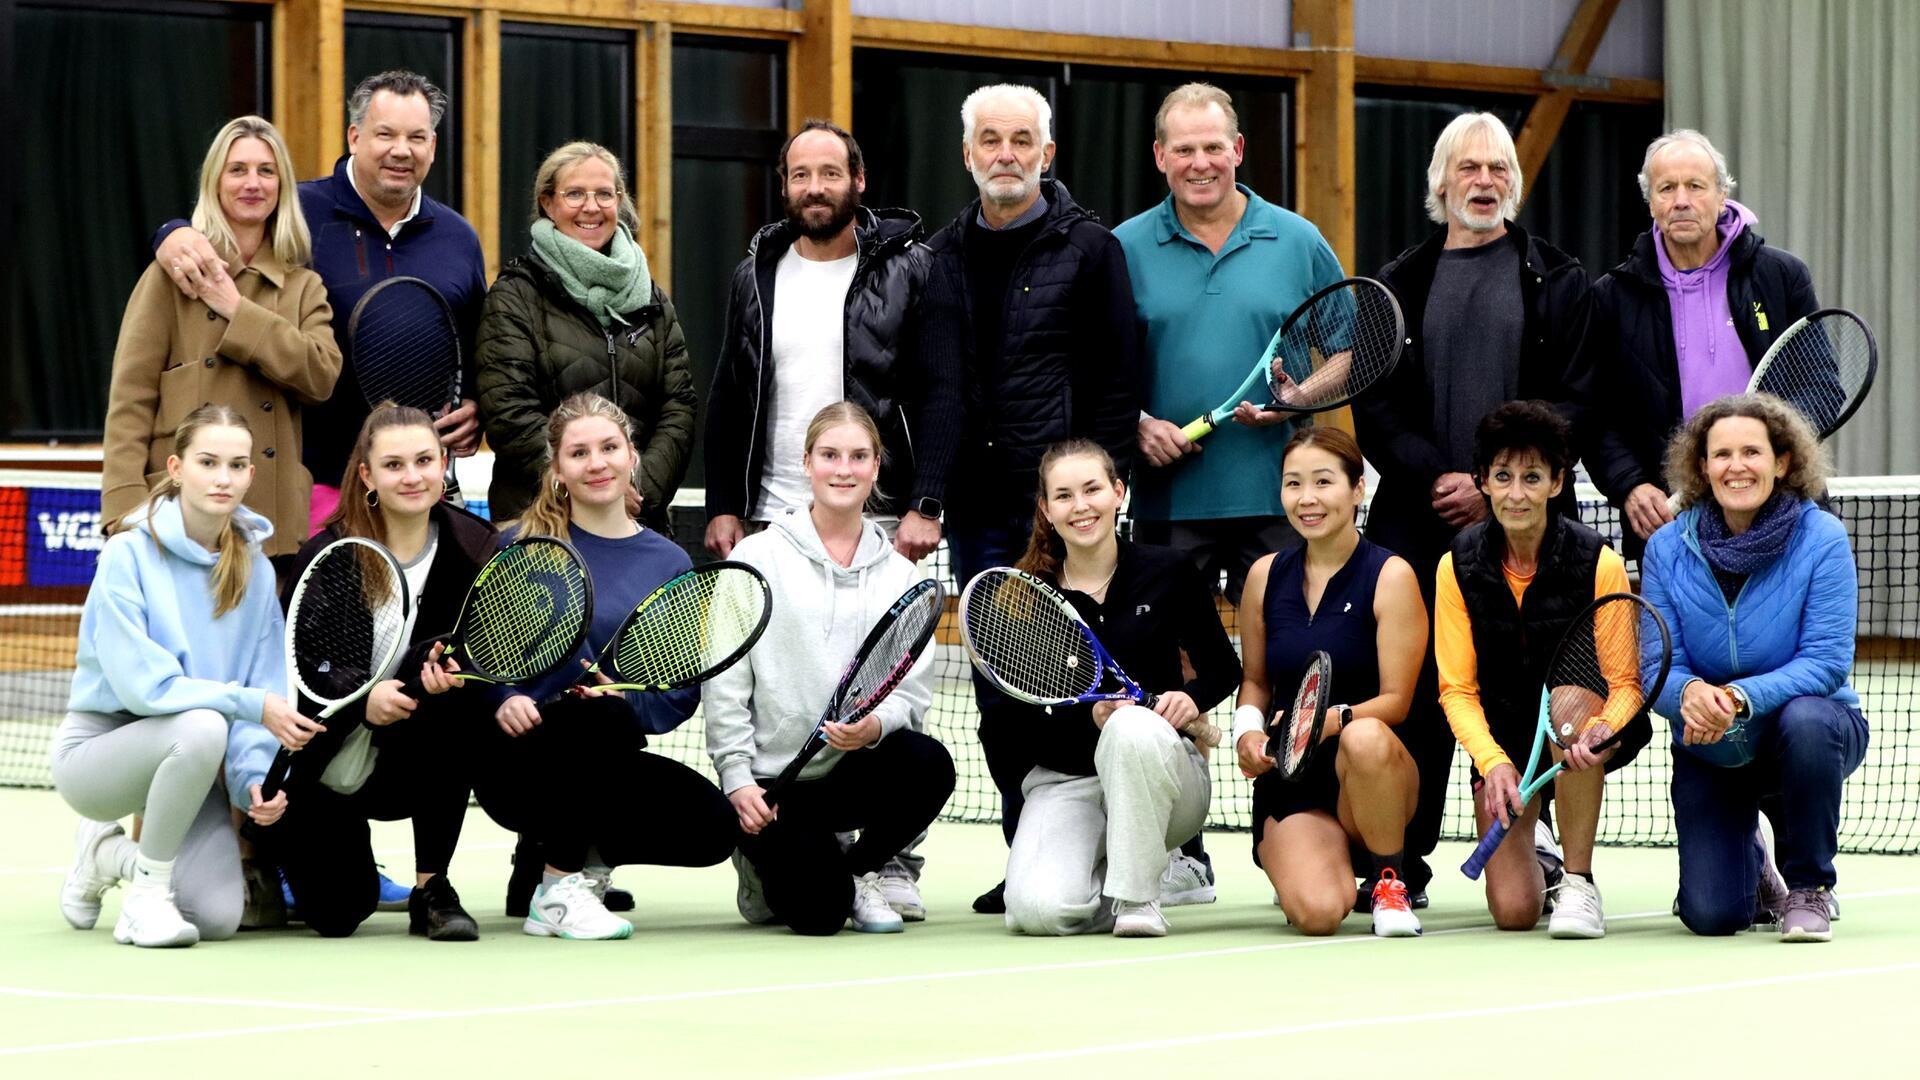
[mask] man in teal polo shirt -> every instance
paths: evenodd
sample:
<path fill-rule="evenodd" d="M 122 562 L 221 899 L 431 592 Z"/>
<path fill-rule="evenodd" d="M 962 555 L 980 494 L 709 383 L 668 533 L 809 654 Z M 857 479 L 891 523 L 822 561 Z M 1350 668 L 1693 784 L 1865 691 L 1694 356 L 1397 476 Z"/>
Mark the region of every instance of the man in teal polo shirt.
<path fill-rule="evenodd" d="M 1229 94 L 1206 83 L 1190 83 L 1170 92 L 1156 115 L 1155 161 L 1171 188 L 1168 199 L 1116 227 L 1133 284 L 1136 314 L 1145 332 L 1145 409 L 1137 426 L 1142 465 L 1135 473 L 1131 507 L 1136 539 L 1185 549 L 1209 580 L 1226 571 L 1228 599 L 1236 604 L 1249 567 L 1256 558 L 1299 541 L 1284 517 L 1280 499 L 1280 450 L 1294 427 L 1290 418 L 1245 405 L 1200 446 L 1181 435 L 1180 425 L 1211 410 L 1244 376 L 1288 315 L 1315 292 L 1345 276 L 1332 250 L 1311 223 L 1234 182 L 1245 144 Z"/>

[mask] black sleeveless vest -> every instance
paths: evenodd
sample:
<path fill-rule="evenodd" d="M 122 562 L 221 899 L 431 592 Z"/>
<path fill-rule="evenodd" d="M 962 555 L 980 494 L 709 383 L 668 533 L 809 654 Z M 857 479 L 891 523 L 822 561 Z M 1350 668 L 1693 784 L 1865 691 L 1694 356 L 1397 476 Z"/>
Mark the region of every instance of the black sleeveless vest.
<path fill-rule="evenodd" d="M 1502 570 L 1506 546 L 1504 531 L 1492 517 L 1461 530 L 1452 543 L 1454 571 L 1470 618 L 1481 702 L 1492 729 L 1497 732 L 1531 724 L 1538 714 L 1541 688 L 1552 653 L 1570 623 L 1593 599 L 1599 553 L 1606 543 L 1599 533 L 1579 522 L 1555 513 L 1550 520 L 1536 576 L 1525 591 L 1522 604 L 1516 605 Z"/>

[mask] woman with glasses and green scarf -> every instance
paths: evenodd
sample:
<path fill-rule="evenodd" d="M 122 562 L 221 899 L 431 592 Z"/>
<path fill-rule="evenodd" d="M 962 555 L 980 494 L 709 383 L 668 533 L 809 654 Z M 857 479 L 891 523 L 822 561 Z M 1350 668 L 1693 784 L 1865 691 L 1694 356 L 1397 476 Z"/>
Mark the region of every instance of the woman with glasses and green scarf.
<path fill-rule="evenodd" d="M 651 277 L 646 256 L 635 237 L 637 218 L 618 158 L 603 146 L 578 140 L 554 149 L 536 172 L 530 250 L 507 264 L 488 293 L 477 340 L 478 398 L 489 442 L 496 454 L 489 509 L 494 521 L 517 517 L 531 502 L 547 456 L 546 420 L 561 401 L 578 392 L 596 392 L 617 403 L 631 419 L 639 456 L 628 511 L 646 525 L 667 532 L 667 509 L 688 468 L 697 399 L 684 338 L 673 304 Z"/>

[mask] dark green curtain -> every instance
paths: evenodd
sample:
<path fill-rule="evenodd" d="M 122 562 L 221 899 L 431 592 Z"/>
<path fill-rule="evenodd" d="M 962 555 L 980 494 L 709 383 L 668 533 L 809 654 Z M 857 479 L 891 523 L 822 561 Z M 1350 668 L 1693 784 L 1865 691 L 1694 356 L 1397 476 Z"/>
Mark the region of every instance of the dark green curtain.
<path fill-rule="evenodd" d="M 0 408 L 0 434 L 17 440 L 65 437 L 97 440 L 103 423 L 112 356 L 127 296 L 151 259 L 150 236 L 161 222 L 188 214 L 195 202 L 201 161 L 217 129 L 236 114 L 269 113 L 267 21 L 272 9 L 253 5 L 170 4 L 139 11 L 21 5 L 13 10 L 13 76 L 5 128 L 15 133 L 14 155 L 4 183 L 13 232 L 11 250 L 19 255 L 10 269 L 7 392 Z"/>
<path fill-rule="evenodd" d="M 345 49 L 346 92 L 349 96 L 363 78 L 397 68 L 422 74 L 448 94 L 449 104 L 437 132 L 435 162 L 423 186 L 428 196 L 457 209 L 461 206 L 461 126 L 463 119 L 460 82 L 461 60 L 461 24 L 459 19 L 349 11 L 346 16 Z"/>
<path fill-rule="evenodd" d="M 526 251 L 536 170 L 549 152 L 567 142 L 582 138 L 608 147 L 621 159 L 631 184 L 634 173 L 632 35 L 626 32 L 503 22 L 501 37 L 500 173 L 499 232 L 502 262 Z"/>

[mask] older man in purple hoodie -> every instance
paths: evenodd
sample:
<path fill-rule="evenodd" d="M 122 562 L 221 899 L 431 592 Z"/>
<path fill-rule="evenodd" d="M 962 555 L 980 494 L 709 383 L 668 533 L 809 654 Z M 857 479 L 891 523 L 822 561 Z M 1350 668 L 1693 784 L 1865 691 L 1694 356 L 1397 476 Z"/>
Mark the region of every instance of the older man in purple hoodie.
<path fill-rule="evenodd" d="M 1638 179 L 1654 223 L 1637 241 L 1629 257 L 1594 284 L 1587 349 L 1601 407 L 1592 411 L 1583 456 L 1593 480 L 1626 519 L 1625 554 L 1636 559 L 1646 538 L 1671 519 L 1661 470 L 1668 436 L 1701 406 L 1718 397 L 1744 391 L 1755 365 L 1780 333 L 1819 307 L 1806 265 L 1794 255 L 1765 243 L 1755 213 L 1730 198 L 1734 185 L 1723 154 L 1701 133 L 1683 128 L 1662 136 L 1649 145 Z"/>

